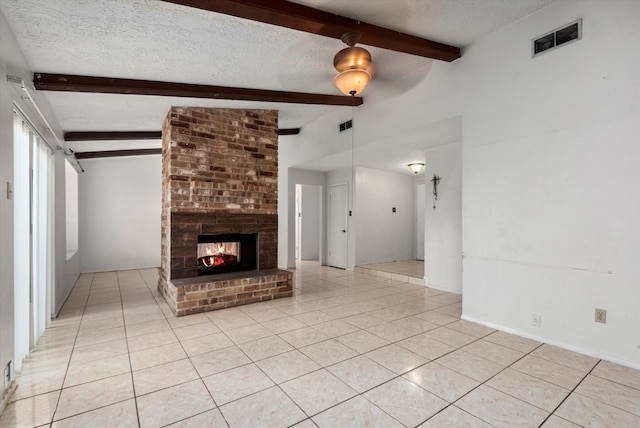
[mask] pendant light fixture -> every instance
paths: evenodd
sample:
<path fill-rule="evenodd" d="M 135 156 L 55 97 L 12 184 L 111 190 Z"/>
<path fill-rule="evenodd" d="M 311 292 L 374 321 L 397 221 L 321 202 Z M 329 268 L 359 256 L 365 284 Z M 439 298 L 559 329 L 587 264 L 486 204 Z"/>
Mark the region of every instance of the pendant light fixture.
<path fill-rule="evenodd" d="M 339 90 L 344 94 L 353 96 L 358 95 L 362 92 L 371 79 L 371 55 L 366 49 L 354 46 L 360 40 L 360 34 L 357 30 L 344 33 L 341 40 L 349 46 L 343 49 L 336 54 L 334 58 L 334 66 L 339 73 L 334 79 L 334 83 Z"/>

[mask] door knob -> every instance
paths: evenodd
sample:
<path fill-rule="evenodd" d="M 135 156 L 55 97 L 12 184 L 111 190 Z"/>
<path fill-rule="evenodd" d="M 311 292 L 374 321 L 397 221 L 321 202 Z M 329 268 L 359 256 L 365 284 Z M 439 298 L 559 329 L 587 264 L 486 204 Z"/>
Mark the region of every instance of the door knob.
<path fill-rule="evenodd" d="M 341 231 L 344 233 L 346 233 L 346 230 L 344 229 Z"/>

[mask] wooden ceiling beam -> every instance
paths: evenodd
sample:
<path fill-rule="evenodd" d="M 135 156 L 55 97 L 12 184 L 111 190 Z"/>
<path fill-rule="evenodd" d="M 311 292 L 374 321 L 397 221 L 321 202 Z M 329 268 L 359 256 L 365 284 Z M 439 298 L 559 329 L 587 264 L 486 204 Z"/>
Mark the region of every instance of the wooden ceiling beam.
<path fill-rule="evenodd" d="M 361 33 L 360 43 L 362 44 L 449 62 L 461 57 L 461 52 L 460 48 L 359 21 L 354 19 L 331 13 L 283 0 L 166 0 L 162 0 L 170 3 L 228 15 L 333 38 L 340 39 L 344 33 L 355 30 Z"/>
<path fill-rule="evenodd" d="M 162 153 L 162 149 L 158 148 L 152 148 L 150 149 L 141 149 L 121 150 L 101 151 L 79 152 L 75 152 L 75 156 L 78 160 L 87 159 L 101 158 L 112 157 L 135 156 L 142 155 L 154 155 Z"/>
<path fill-rule="evenodd" d="M 115 78 L 42 73 L 34 73 L 33 82 L 36 90 L 97 93 L 145 95 L 216 99 L 307 104 L 343 106 L 360 106 L 363 102 L 363 98 L 345 96 L 255 89 L 226 87 L 194 84 Z"/>
<path fill-rule="evenodd" d="M 278 135 L 280 136 L 284 136 L 297 135 L 300 133 L 301 129 L 302 128 L 280 128 L 282 129 L 278 129 Z"/>
<path fill-rule="evenodd" d="M 64 141 L 69 142 L 96 141 L 108 141 L 131 140 L 158 140 L 162 138 L 162 131 L 71 131 L 64 133 Z M 277 130 L 279 136 L 299 135 L 301 128 L 281 128 Z"/>
<path fill-rule="evenodd" d="M 97 132 L 93 131 L 73 131 L 73 132 L 64 132 L 64 139 L 66 142 L 85 141 L 105 141 L 128 140 L 157 140 L 162 138 L 162 131 L 106 131 L 108 132 L 100 131 Z"/>

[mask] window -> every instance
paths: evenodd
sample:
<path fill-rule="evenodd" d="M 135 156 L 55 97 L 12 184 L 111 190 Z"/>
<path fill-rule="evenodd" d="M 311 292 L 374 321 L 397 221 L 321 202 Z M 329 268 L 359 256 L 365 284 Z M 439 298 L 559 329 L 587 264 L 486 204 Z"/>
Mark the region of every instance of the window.
<path fill-rule="evenodd" d="M 78 250 L 78 231 L 79 227 L 78 220 L 78 175 L 68 160 L 65 163 L 65 185 L 66 217 L 66 260 L 69 260 Z"/>

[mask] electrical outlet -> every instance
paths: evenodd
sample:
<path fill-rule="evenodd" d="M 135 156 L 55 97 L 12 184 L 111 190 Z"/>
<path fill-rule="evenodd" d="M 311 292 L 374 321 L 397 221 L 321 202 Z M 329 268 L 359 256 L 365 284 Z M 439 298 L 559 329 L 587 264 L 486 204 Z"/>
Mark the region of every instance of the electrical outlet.
<path fill-rule="evenodd" d="M 597 308 L 595 310 L 595 322 L 606 324 L 606 310 Z"/>
<path fill-rule="evenodd" d="M 531 319 L 531 325 L 535 327 L 541 327 L 541 315 L 537 314 L 532 314 Z"/>

